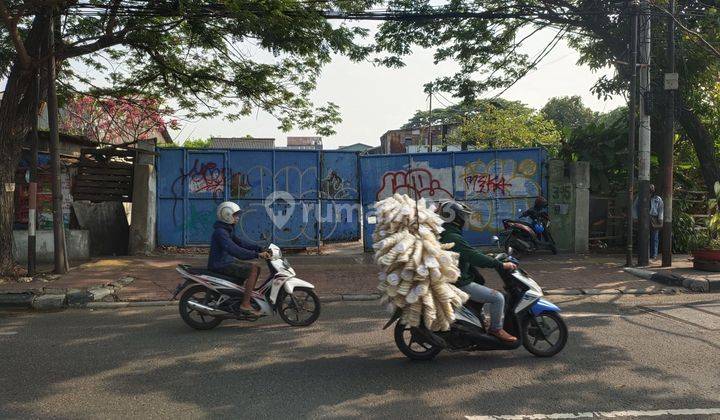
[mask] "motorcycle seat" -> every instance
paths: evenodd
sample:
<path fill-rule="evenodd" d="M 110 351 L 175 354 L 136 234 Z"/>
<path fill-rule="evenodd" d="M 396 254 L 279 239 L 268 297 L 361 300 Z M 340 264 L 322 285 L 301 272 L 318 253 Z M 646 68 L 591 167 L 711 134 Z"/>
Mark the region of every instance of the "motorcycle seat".
<path fill-rule="evenodd" d="M 195 268 L 187 265 L 183 265 L 182 268 L 190 274 L 193 275 L 205 275 L 229 281 L 235 284 L 243 284 L 245 280 L 242 280 L 229 276 L 212 271 L 207 269 L 199 268 Z"/>

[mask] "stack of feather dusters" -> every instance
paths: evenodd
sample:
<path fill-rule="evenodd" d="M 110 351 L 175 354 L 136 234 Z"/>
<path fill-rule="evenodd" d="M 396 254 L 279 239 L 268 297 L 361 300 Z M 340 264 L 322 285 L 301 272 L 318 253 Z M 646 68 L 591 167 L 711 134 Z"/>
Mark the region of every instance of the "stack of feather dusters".
<path fill-rule="evenodd" d="M 396 194 L 375 204 L 377 223 L 373 236 L 375 253 L 375 261 L 381 268 L 378 289 L 383 293 L 382 300 L 391 310 L 402 309 L 401 321 L 407 326 L 419 326 L 422 320 L 425 326 L 433 331 L 447 331 L 455 319 L 455 309 L 460 306 L 468 299 L 468 295 L 453 285 L 460 274 L 458 264 L 459 254 L 450 251 L 455 244 L 440 244 L 438 235 L 443 231 L 441 218 L 435 211 L 435 206 L 422 199 L 415 201 L 406 195 Z"/>

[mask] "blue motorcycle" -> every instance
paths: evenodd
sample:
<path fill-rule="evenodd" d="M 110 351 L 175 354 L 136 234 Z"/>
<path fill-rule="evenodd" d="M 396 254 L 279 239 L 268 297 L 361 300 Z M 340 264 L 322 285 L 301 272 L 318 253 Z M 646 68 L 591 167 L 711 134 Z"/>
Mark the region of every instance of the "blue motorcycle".
<path fill-rule="evenodd" d="M 557 306 L 543 298 L 543 292 L 539 285 L 521 267 L 513 271 L 497 270 L 503 282 L 506 306 L 505 311 L 504 329 L 519 339 L 513 343 L 506 343 L 488 333 L 488 324 L 482 310 L 483 304 L 468 301 L 455 312 L 456 319 L 449 331 L 433 332 L 424 326 L 412 327 L 405 325 L 398 321 L 401 314 L 399 310 L 395 312 L 384 328 L 385 329 L 395 323 L 394 336 L 397 347 L 404 355 L 413 360 L 431 360 L 443 350 L 454 351 L 471 351 L 514 350 L 521 346 L 537 357 L 550 357 L 556 355 L 565 347 L 568 336 L 568 330 Z M 512 256 L 513 249 L 509 248 L 507 253 L 498 254 L 495 258 L 504 262 L 508 261 L 519 265 L 518 260 Z M 495 242 L 499 244 L 499 239 L 494 237 Z"/>

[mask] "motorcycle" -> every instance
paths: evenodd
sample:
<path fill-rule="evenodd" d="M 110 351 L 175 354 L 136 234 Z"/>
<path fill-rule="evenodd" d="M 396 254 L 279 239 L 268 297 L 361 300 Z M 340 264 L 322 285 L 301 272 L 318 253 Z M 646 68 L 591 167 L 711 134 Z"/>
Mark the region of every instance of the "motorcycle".
<path fill-rule="evenodd" d="M 312 284 L 296 277 L 296 273 L 283 256 L 279 247 L 272 243 L 267 250 L 271 256 L 266 262 L 270 271 L 268 278 L 252 292 L 251 304 L 256 311 L 260 311 L 260 317 L 244 315 L 240 307 L 245 290 L 243 286 L 244 280 L 240 280 L 204 269 L 194 268 L 187 265 L 178 265 L 176 269 L 184 280 L 176 289 L 173 300 L 182 292 L 178 306 L 181 317 L 190 327 L 200 330 L 207 330 L 217 327 L 223 320 L 230 319 L 252 321 L 271 315 L 275 312 L 290 326 L 309 326 L 317 320 L 320 314 L 320 302 Z"/>
<path fill-rule="evenodd" d="M 542 288 L 523 270 L 519 268 L 513 271 L 497 270 L 504 283 L 505 307 L 504 329 L 519 339 L 513 343 L 506 343 L 488 333 L 489 324 L 482 310 L 483 305 L 469 300 L 455 311 L 456 319 L 449 331 L 434 332 L 422 325 L 413 328 L 396 321 L 402 316 L 399 308 L 382 329 L 387 329 L 395 322 L 394 339 L 399 350 L 407 357 L 413 360 L 431 360 L 443 350 L 454 351 L 471 351 L 514 350 L 521 346 L 534 355 L 540 357 L 551 357 L 562 351 L 566 344 L 568 336 L 568 330 L 557 306 L 543 298 Z M 520 263 L 512 254 L 513 250 L 509 248 L 510 253 L 501 253 L 494 257 L 502 262 Z M 494 237 L 495 242 L 499 244 L 499 238 Z"/>
<path fill-rule="evenodd" d="M 526 222 L 521 220 L 503 219 L 502 221 L 505 231 L 501 234 L 506 251 L 511 247 L 526 254 L 542 249 L 548 249 L 554 254 L 558 253 L 556 245 L 549 229 L 550 225 L 549 217 L 545 211 L 541 213 L 529 215 L 531 222 Z"/>

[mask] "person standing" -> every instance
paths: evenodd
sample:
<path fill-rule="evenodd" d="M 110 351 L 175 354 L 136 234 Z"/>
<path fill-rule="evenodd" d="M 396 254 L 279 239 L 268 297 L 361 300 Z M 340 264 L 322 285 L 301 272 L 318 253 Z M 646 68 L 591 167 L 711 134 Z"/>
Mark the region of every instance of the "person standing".
<path fill-rule="evenodd" d="M 649 208 L 650 224 L 649 256 L 651 260 L 656 260 L 658 255 L 659 245 L 659 236 L 663 225 L 664 209 L 664 203 L 661 197 L 657 193 L 654 185 L 650 184 L 649 188 L 650 194 L 650 204 Z M 638 211 L 639 205 L 638 198 L 636 195 L 633 205 L 633 217 L 636 221 L 638 217 Z"/>
<path fill-rule="evenodd" d="M 655 187 L 652 183 L 650 186 L 650 226 L 650 259 L 653 260 L 657 259 L 658 253 L 660 232 L 663 226 L 664 208 L 664 203 L 660 195 L 656 193 Z"/>

